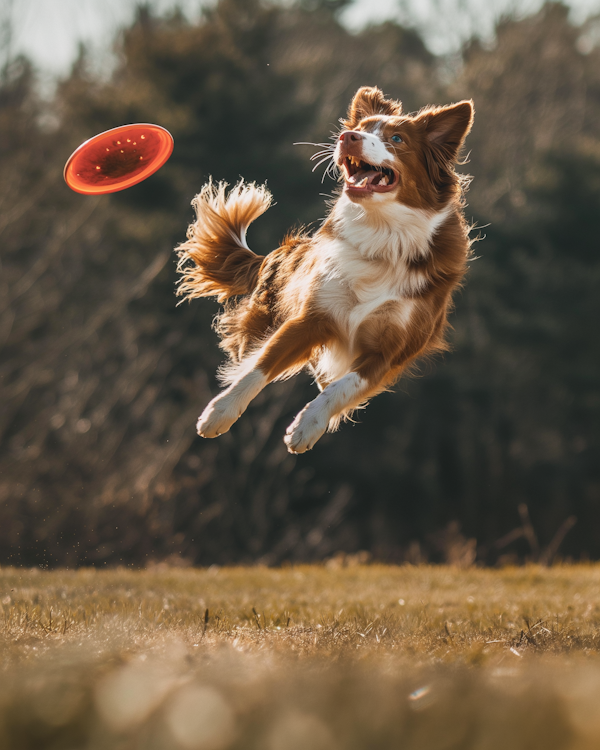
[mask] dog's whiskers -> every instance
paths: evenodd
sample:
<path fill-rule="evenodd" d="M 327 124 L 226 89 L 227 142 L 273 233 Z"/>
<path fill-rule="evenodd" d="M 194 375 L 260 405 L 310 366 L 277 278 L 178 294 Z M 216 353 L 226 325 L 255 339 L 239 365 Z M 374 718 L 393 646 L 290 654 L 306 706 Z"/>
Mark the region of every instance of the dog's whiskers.
<path fill-rule="evenodd" d="M 332 157 L 329 155 L 325 155 L 327 156 L 322 157 L 315 165 L 312 170 L 313 172 L 324 162 L 332 160 Z"/>
<path fill-rule="evenodd" d="M 310 158 L 311 161 L 318 160 L 311 172 L 315 172 L 317 168 L 329 160 L 329 162 L 322 176 L 321 182 L 324 182 L 325 176 L 328 176 L 332 179 L 337 179 L 337 174 L 338 168 L 333 159 L 334 153 L 336 149 L 336 143 L 330 143 L 300 142 L 296 142 L 292 145 L 309 145 L 321 147 L 321 150 L 313 154 Z M 332 136 L 336 142 L 337 140 L 337 136 Z"/>
<path fill-rule="evenodd" d="M 337 175 L 336 172 L 338 168 L 333 159 L 333 154 L 329 151 L 325 156 L 321 158 L 313 168 L 311 172 L 315 172 L 317 168 L 325 162 L 329 161 L 329 163 L 325 169 L 322 177 L 321 182 L 323 183 L 326 176 L 328 176 L 332 179 L 337 179 Z M 315 155 L 314 159 L 316 157 L 319 155 Z"/>
<path fill-rule="evenodd" d="M 313 161 L 319 157 L 325 154 L 325 155 L 329 156 L 333 155 L 333 151 L 331 150 L 323 150 L 321 151 L 316 153 L 310 157 L 310 160 Z"/>
<path fill-rule="evenodd" d="M 294 142 L 293 145 L 308 145 L 315 146 L 327 149 L 333 149 L 336 147 L 332 144 L 326 143 L 304 142 Z"/>
<path fill-rule="evenodd" d="M 340 173 L 339 168 L 332 158 L 330 163 L 325 170 L 322 179 L 323 183 L 326 175 L 327 175 L 332 179 L 336 181 Z"/>

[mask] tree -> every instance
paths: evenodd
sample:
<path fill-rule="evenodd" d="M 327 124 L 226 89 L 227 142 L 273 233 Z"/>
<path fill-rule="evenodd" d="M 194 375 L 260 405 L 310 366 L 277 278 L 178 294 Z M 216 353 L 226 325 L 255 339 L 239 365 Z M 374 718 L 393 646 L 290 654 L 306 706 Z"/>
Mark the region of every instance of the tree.
<path fill-rule="evenodd" d="M 352 35 L 338 22 L 338 3 L 263 4 L 257 0 L 221 0 L 193 25 L 178 14 L 159 18 L 144 8 L 118 41 L 119 65 L 108 82 L 90 72 L 84 51 L 48 109 L 36 98 L 33 71 L 25 60 L 14 61 L 0 84 L 0 236 L 2 303 L 0 314 L 0 441 L 0 561 L 29 564 L 139 564 L 169 557 L 198 563 L 322 558 L 339 550 L 369 549 L 381 559 L 443 559 L 460 522 L 464 533 L 479 541 L 479 557 L 493 563 L 499 552 L 494 543 L 518 523 L 518 505 L 526 502 L 543 546 L 568 515 L 580 517 L 564 548 L 599 555 L 598 524 L 598 346 L 589 322 L 597 318 L 596 223 L 600 166 L 597 125 L 600 97 L 598 51 L 584 55 L 562 6 L 547 5 L 536 17 L 503 22 L 493 49 L 473 43 L 465 51 L 463 67 L 448 86 L 417 34 L 390 22 Z M 267 181 L 278 204 L 250 229 L 250 247 L 268 253 L 294 223 L 315 223 L 325 211 L 319 173 L 311 174 L 310 149 L 293 141 L 323 141 L 337 126 L 352 93 L 361 84 L 377 84 L 412 110 L 423 104 L 474 97 L 477 113 L 471 142 L 472 212 L 486 233 L 453 316 L 452 352 L 373 402 L 355 427 L 348 424 L 306 456 L 289 457 L 281 439 L 290 419 L 315 392 L 307 377 L 269 387 L 227 435 L 210 442 L 195 437 L 194 421 L 217 387 L 214 377 L 220 357 L 209 323 L 218 306 L 206 301 L 176 307 L 173 247 L 184 238 L 192 198 L 208 177 Z M 98 131 L 132 121 L 157 121 L 174 132 L 174 156 L 158 174 L 128 191 L 97 199 L 73 194 L 62 184 L 61 167 L 74 146 Z"/>

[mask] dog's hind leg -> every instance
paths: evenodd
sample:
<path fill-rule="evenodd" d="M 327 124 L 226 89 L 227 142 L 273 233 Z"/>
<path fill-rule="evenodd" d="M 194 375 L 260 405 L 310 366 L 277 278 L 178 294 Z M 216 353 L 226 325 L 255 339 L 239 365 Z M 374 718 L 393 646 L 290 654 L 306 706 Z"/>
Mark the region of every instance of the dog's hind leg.
<path fill-rule="evenodd" d="M 327 343 L 334 334 L 333 327 L 327 319 L 311 313 L 285 322 L 270 338 L 261 349 L 247 360 L 247 365 L 231 385 L 210 402 L 197 422 L 197 433 L 210 439 L 228 431 L 233 424 L 247 408 L 250 403 L 268 383 L 280 377 L 284 377 L 300 370 L 310 359 L 314 349 Z"/>

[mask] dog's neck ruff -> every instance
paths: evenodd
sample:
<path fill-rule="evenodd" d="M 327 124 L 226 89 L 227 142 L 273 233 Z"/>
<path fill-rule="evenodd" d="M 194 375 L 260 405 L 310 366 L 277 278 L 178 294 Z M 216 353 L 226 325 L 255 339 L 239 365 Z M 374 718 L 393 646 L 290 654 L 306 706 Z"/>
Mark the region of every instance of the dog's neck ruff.
<path fill-rule="evenodd" d="M 353 202 L 344 194 L 336 202 L 331 215 L 332 223 L 339 237 L 356 248 L 363 258 L 370 260 L 385 260 L 393 264 L 400 262 L 414 261 L 427 257 L 430 251 L 430 244 L 436 232 L 453 211 L 452 203 L 437 212 L 409 207 L 386 196 L 373 195 L 369 200 L 369 204 L 367 208 Z"/>

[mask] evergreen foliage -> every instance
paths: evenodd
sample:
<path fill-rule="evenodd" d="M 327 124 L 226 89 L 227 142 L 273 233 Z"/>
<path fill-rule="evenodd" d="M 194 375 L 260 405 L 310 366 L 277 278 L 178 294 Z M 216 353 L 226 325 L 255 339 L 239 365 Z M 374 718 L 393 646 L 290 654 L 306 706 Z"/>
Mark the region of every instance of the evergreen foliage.
<path fill-rule="evenodd" d="M 470 43 L 453 79 L 414 32 L 390 22 L 351 35 L 338 21 L 339 0 L 276 5 L 251 0 L 221 0 L 194 25 L 179 14 L 157 18 L 145 7 L 119 39 L 119 64 L 108 82 L 90 72 L 84 51 L 49 106 L 36 99 L 34 73 L 26 60 L 16 59 L 4 70 L 0 85 L 0 250 L 2 299 L 0 313 L 0 441 L 0 562 L 18 564 L 139 564 L 162 558 L 200 563 L 321 558 L 340 550 L 366 549 L 385 560 L 448 559 L 449 551 L 475 537 L 480 560 L 493 563 L 499 554 L 538 555 L 523 539 L 505 548 L 496 543 L 519 523 L 518 506 L 526 503 L 543 548 L 568 516 L 579 518 L 562 551 L 600 557 L 600 352 L 596 321 L 600 318 L 597 218 L 600 214 L 600 51 L 580 52 L 582 29 L 569 24 L 564 5 L 549 3 L 534 17 L 502 23 L 493 49 Z M 192 214 L 189 202 L 208 178 L 267 182 L 278 204 L 250 230 L 250 247 L 266 255 L 292 225 L 317 222 L 325 210 L 320 173 L 311 173 L 310 148 L 293 142 L 327 140 L 357 86 L 375 84 L 404 102 L 406 111 L 472 96 L 477 111 L 468 170 L 475 174 L 468 211 L 485 234 L 454 314 L 453 351 L 372 403 L 356 426 L 348 425 L 301 458 L 288 455 L 281 439 L 286 425 L 316 390 L 306 378 L 268 387 L 229 434 L 211 442 L 195 437 L 195 418 L 218 387 L 213 376 L 221 357 L 209 324 L 218 307 L 210 301 L 176 307 L 173 247 L 183 239 Z M 62 183 L 62 165 L 77 143 L 104 129 L 135 121 L 157 122 L 172 131 L 177 147 L 161 172 L 128 191 L 97 199 L 74 194 Z"/>

